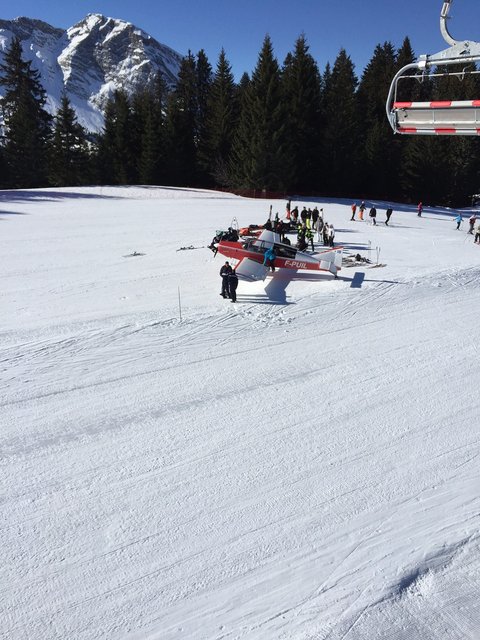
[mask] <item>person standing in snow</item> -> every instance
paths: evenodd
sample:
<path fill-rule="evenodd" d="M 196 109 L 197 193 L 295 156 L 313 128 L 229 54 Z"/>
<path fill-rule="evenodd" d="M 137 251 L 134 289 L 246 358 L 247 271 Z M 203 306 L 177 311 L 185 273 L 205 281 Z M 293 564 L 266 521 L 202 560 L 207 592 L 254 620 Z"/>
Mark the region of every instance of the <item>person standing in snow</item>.
<path fill-rule="evenodd" d="M 474 242 L 477 243 L 477 241 L 480 245 L 480 223 L 479 223 L 476 228 L 475 236 L 474 238 Z"/>
<path fill-rule="evenodd" d="M 376 225 L 376 216 L 377 212 L 375 207 L 373 205 L 372 208 L 370 210 L 369 215 L 372 221 L 372 225 Z"/>
<path fill-rule="evenodd" d="M 423 203 L 421 202 L 420 201 L 417 207 L 417 216 L 420 217 L 422 216 L 423 208 Z"/>
<path fill-rule="evenodd" d="M 366 207 L 365 201 L 362 201 L 360 206 L 359 209 L 359 218 L 362 222 L 364 218 L 363 218 Z"/>
<path fill-rule="evenodd" d="M 312 211 L 312 227 L 315 231 L 317 228 L 317 227 L 319 216 L 319 211 L 316 205 Z"/>
<path fill-rule="evenodd" d="M 328 244 L 330 247 L 334 247 L 335 230 L 333 224 L 330 224 L 328 227 Z"/>
<path fill-rule="evenodd" d="M 306 221 L 305 219 L 306 228 L 309 229 L 311 228 L 312 212 L 310 208 L 307 209 Z"/>
<path fill-rule="evenodd" d="M 307 247 L 307 243 L 305 239 L 306 233 L 306 227 L 303 227 L 305 226 L 299 224 L 297 232 L 297 247 L 300 251 L 304 251 Z"/>
<path fill-rule="evenodd" d="M 329 223 L 325 221 L 324 224 L 322 232 L 322 238 L 324 246 L 328 246 L 329 242 Z"/>
<path fill-rule="evenodd" d="M 461 222 L 462 224 L 463 219 L 461 214 L 459 214 L 455 217 L 455 221 L 457 224 L 456 229 L 459 230 L 460 228 Z"/>
<path fill-rule="evenodd" d="M 274 263 L 276 255 L 274 250 L 273 247 L 269 247 L 271 248 L 268 248 L 264 255 L 264 259 L 263 264 L 265 266 L 269 266 L 272 272 L 274 273 L 275 269 Z"/>
<path fill-rule="evenodd" d="M 355 203 L 354 202 L 351 206 L 352 214 L 351 221 L 353 221 L 355 220 L 355 216 L 357 208 L 357 204 Z"/>
<path fill-rule="evenodd" d="M 311 247 L 313 253 L 314 251 L 314 243 L 313 241 L 314 237 L 314 233 L 312 229 L 308 228 L 307 227 L 305 234 L 305 238 L 307 243 L 309 242 L 311 243 Z"/>
<path fill-rule="evenodd" d="M 320 213 L 317 222 L 317 240 L 320 241 L 322 234 L 324 226 L 323 217 L 322 218 L 322 213 Z M 323 212 L 323 209 L 320 211 Z"/>
<path fill-rule="evenodd" d="M 224 298 L 230 297 L 229 282 L 229 275 L 234 271 L 227 260 L 220 270 L 220 275 L 222 278 L 222 287 L 220 295 Z"/>
<path fill-rule="evenodd" d="M 473 234 L 475 223 L 477 219 L 475 214 L 471 214 L 473 215 L 469 218 L 469 225 L 470 225 L 468 233 L 471 234 Z"/>
<path fill-rule="evenodd" d="M 393 209 L 391 208 L 387 208 L 386 212 L 386 216 L 385 225 L 388 226 L 388 223 L 393 212 Z"/>
<path fill-rule="evenodd" d="M 231 301 L 232 303 L 236 302 L 236 291 L 238 284 L 238 277 L 234 268 L 228 276 L 228 282 L 229 290 Z"/>

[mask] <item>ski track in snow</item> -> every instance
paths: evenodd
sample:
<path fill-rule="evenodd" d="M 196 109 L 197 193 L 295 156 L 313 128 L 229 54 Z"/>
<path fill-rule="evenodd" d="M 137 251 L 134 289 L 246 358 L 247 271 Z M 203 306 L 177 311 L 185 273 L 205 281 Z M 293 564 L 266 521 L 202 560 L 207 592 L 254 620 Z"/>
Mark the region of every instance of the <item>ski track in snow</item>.
<path fill-rule="evenodd" d="M 242 224 L 260 220 L 266 203 L 205 192 L 131 189 L 107 191 L 116 201 L 99 201 L 92 212 L 88 200 L 8 203 L 30 214 L 8 221 L 5 256 L 0 260 L 7 285 L 0 295 L 1 468 L 3 492 L 0 501 L 3 556 L 0 605 L 0 636 L 10 639 L 40 638 L 227 639 L 395 640 L 476 638 L 480 627 L 479 495 L 478 350 L 475 333 L 480 297 L 478 250 L 445 227 L 446 215 L 419 220 L 413 212 L 395 212 L 396 230 L 346 223 L 349 204 L 327 203 L 328 219 L 356 234 L 354 243 L 381 242 L 386 268 L 344 268 L 339 279 L 293 280 L 275 300 L 275 283 L 240 283 L 236 306 L 218 297 L 220 261 L 201 251 L 173 253 L 178 246 L 203 243 L 236 215 Z M 349 286 L 356 271 L 365 274 L 361 289 Z M 22 256 L 20 248 L 37 236 L 31 255 Z M 434 241 L 429 255 L 423 241 L 426 228 Z M 65 244 L 51 257 L 51 237 Z M 146 254 L 126 262 L 134 246 Z M 182 322 L 177 304 L 180 290 L 183 298 Z M 141 223 L 130 215 L 136 205 Z M 109 230 L 109 243 L 97 229 Z"/>

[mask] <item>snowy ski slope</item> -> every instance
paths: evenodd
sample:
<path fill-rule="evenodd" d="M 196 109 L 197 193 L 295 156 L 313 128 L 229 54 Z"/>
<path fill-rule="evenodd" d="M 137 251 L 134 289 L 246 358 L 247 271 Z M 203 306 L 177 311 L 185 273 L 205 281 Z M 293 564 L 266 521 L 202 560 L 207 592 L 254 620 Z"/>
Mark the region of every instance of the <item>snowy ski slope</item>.
<path fill-rule="evenodd" d="M 383 225 L 385 205 L 378 202 L 378 226 L 350 220 L 350 201 L 321 201 L 326 220 L 334 224 L 346 254 L 360 253 L 385 264 L 344 268 L 336 281 L 330 275 L 279 276 L 264 283 L 239 283 L 237 306 L 219 297 L 221 259 L 204 248 L 176 251 L 183 246 L 203 247 L 236 216 L 241 226 L 265 221 L 271 203 L 282 215 L 285 202 L 253 200 L 209 191 L 135 187 L 57 189 L 0 193 L 1 272 L 0 309 L 1 566 L 0 637 L 10 640 L 106 639 L 139 640 L 349 640 L 474 639 L 480 637 L 480 478 L 478 393 L 480 386 L 478 323 L 480 304 L 480 249 L 464 227 L 456 232 L 452 211 L 426 208 L 419 219 L 414 207 L 395 206 L 389 229 Z"/>

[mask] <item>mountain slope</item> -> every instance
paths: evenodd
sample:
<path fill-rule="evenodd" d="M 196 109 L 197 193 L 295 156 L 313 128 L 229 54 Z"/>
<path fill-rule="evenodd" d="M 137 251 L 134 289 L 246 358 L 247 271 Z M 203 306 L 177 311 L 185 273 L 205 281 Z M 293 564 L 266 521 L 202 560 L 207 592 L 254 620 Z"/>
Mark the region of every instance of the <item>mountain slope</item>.
<path fill-rule="evenodd" d="M 103 125 L 102 110 L 115 89 L 123 89 L 129 94 L 152 83 L 157 73 L 161 73 L 167 84 L 174 87 L 182 58 L 180 54 L 160 43 L 143 31 L 130 23 L 98 14 L 89 14 L 81 21 L 67 30 L 59 29 L 41 21 L 23 17 L 10 21 L 0 20 L 0 64 L 13 37 L 17 36 L 21 41 L 25 58 L 33 61 L 32 66 L 40 71 L 43 85 L 48 95 L 47 105 L 50 112 L 55 112 L 59 104 L 62 91 L 66 91 L 76 111 L 80 123 L 90 131 L 98 131 Z"/>

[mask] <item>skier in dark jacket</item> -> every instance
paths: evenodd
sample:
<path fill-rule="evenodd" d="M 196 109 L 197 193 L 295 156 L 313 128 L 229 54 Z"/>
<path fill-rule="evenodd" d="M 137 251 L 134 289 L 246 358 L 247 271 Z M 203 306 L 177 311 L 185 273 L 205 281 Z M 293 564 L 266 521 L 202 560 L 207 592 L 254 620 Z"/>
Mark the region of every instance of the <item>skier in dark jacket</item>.
<path fill-rule="evenodd" d="M 372 221 L 372 225 L 376 225 L 376 217 L 377 211 L 375 207 L 373 205 L 372 208 L 370 210 L 369 215 Z"/>
<path fill-rule="evenodd" d="M 222 278 L 222 287 L 220 295 L 224 298 L 230 297 L 229 282 L 229 275 L 234 271 L 227 260 L 220 270 L 220 275 Z"/>
<path fill-rule="evenodd" d="M 359 208 L 359 219 L 363 221 L 364 218 L 363 218 L 366 207 L 365 201 L 362 201 Z"/>
<path fill-rule="evenodd" d="M 386 213 L 386 217 L 385 224 L 387 227 L 391 216 L 393 212 L 393 209 L 391 208 L 387 208 Z"/>
<path fill-rule="evenodd" d="M 312 252 L 314 252 L 314 233 L 312 229 L 308 229 L 307 227 L 305 234 L 305 239 L 307 243 L 310 242 Z"/>
<path fill-rule="evenodd" d="M 316 205 L 312 211 L 312 227 L 315 231 L 317 229 L 317 225 L 319 217 L 319 211 Z"/>
<path fill-rule="evenodd" d="M 228 276 L 228 282 L 229 290 L 231 301 L 232 303 L 236 302 L 236 291 L 238 284 L 238 277 L 235 271 L 235 269 L 233 269 L 231 273 Z"/>
<path fill-rule="evenodd" d="M 477 218 L 475 214 L 471 214 L 473 215 L 469 218 L 469 229 L 468 233 L 471 234 L 475 233 L 474 232 L 474 228 Z"/>

